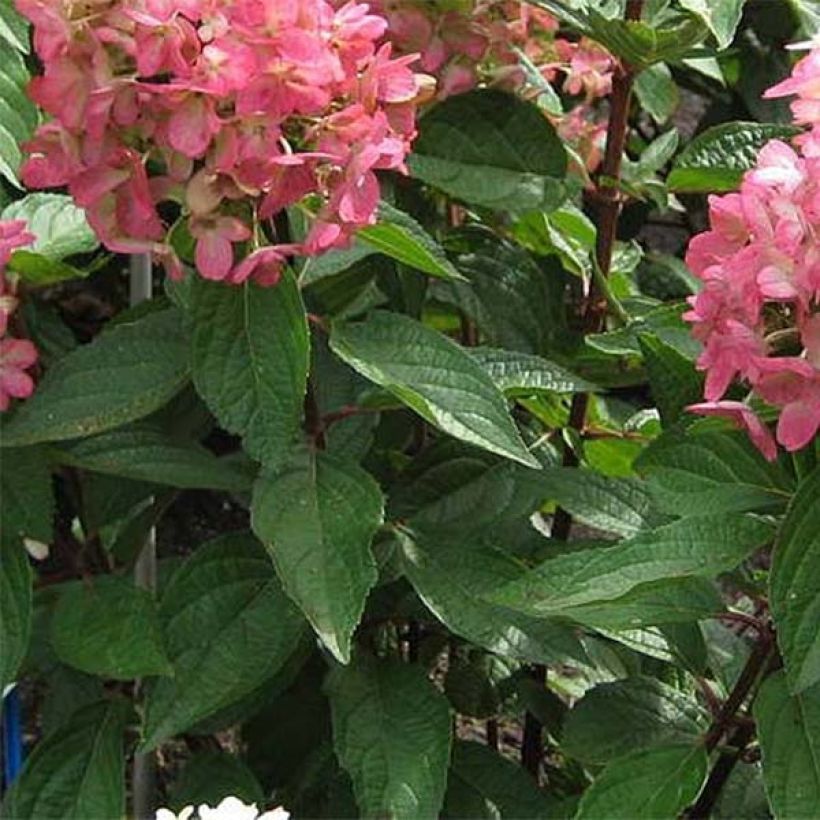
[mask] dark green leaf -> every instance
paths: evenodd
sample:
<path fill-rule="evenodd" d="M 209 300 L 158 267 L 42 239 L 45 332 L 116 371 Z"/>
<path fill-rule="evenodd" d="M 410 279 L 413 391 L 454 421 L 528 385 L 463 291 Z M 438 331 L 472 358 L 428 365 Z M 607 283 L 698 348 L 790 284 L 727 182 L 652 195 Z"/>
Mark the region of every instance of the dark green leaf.
<path fill-rule="evenodd" d="M 351 637 L 361 617 L 367 596 L 377 578 L 376 565 L 370 550 L 370 543 L 383 518 L 383 499 L 378 484 L 361 467 L 329 455 L 300 449 L 296 451 L 290 463 L 279 472 L 263 475 L 255 485 L 252 512 L 253 529 L 267 547 L 286 592 L 300 607 L 325 645 L 343 664 L 349 660 Z"/>
<path fill-rule="evenodd" d="M 309 363 L 309 336 L 305 311 L 297 285 L 291 273 L 287 272 L 276 287 L 261 287 L 249 282 L 237 287 L 198 279 L 193 283 L 191 314 L 193 321 L 192 355 L 194 380 L 197 390 L 226 430 L 242 436 L 244 448 L 254 458 L 268 464 L 281 463 L 293 442 L 301 420 Z"/>
<path fill-rule="evenodd" d="M 87 277 L 88 272 L 59 261 L 50 259 L 37 253 L 26 250 L 16 250 L 9 264 L 8 268 L 18 275 L 21 281 L 31 287 L 44 287 L 68 280 Z"/>
<path fill-rule="evenodd" d="M 198 548 L 172 578 L 162 596 L 160 613 L 167 650 L 173 667 L 174 678 L 158 678 L 147 692 L 143 746 L 148 749 L 247 695 L 276 673 L 287 661 L 302 640 L 306 624 L 282 591 L 264 547 L 248 534 L 239 533 L 221 537 Z"/>
<path fill-rule="evenodd" d="M 196 442 L 179 437 L 173 437 L 158 429 L 147 427 L 124 428 L 60 446 L 57 454 L 60 462 L 87 470 L 118 476 L 134 480 L 145 481 L 181 488 L 200 488 L 240 492 L 250 489 L 251 478 L 228 461 L 221 460 Z"/>
<path fill-rule="evenodd" d="M 0 477 L 0 542 L 18 545 L 24 537 L 47 544 L 52 541 L 53 534 L 52 521 L 54 513 L 54 501 L 50 467 L 43 447 L 14 448 L 3 451 Z"/>
<path fill-rule="evenodd" d="M 559 205 L 564 195 L 560 181 L 566 173 L 566 153 L 553 127 L 536 106 L 502 91 L 483 89 L 453 96 L 433 107 L 421 120 L 420 131 L 408 163 L 414 176 L 465 202 L 496 208 L 522 211 L 535 209 L 548 210 Z"/>
<path fill-rule="evenodd" d="M 590 627 L 606 629 L 624 629 L 665 624 L 685 623 L 713 616 L 725 609 L 714 583 L 703 578 L 682 578 L 678 579 L 668 579 L 638 585 L 624 595 L 609 601 L 567 608 L 561 612 L 564 616 Z"/>
<path fill-rule="evenodd" d="M 692 697 L 654 678 L 639 676 L 595 686 L 571 709 L 565 721 L 562 747 L 567 754 L 586 763 L 606 763 L 625 754 L 658 745 L 680 743 L 695 744 L 708 726 L 708 715 Z"/>
<path fill-rule="evenodd" d="M 334 324 L 330 345 L 336 354 L 367 378 L 388 390 L 424 418 L 455 437 L 533 467 L 539 464 L 528 452 L 509 414 L 503 395 L 478 363 L 463 349 L 450 339 L 404 315 L 377 311 L 364 323 Z"/>
<path fill-rule="evenodd" d="M 489 597 L 495 602 L 532 615 L 558 613 L 570 607 L 616 599 L 641 584 L 668 578 L 709 577 L 732 568 L 771 538 L 771 525 L 762 519 L 736 514 L 689 517 L 640 534 L 611 546 L 577 550 L 546 561 L 519 580 L 502 586 Z"/>
<path fill-rule="evenodd" d="M 588 11 L 588 34 L 612 52 L 634 66 L 645 68 L 660 62 L 674 62 L 692 53 L 694 48 L 704 39 L 706 32 L 704 25 L 694 17 L 682 16 L 670 20 L 663 27 L 655 26 L 643 21 L 626 20 L 618 18 L 612 19 L 600 13 L 593 7 Z"/>
<path fill-rule="evenodd" d="M 549 491 L 540 480 L 541 474 L 508 462 L 498 462 L 473 473 L 462 460 L 458 460 L 453 464 L 444 464 L 437 475 L 427 475 L 426 480 L 435 480 L 437 495 L 428 499 L 420 498 L 417 510 L 410 518 L 410 528 L 434 534 L 437 538 L 448 533 L 465 540 L 469 535 L 486 533 L 492 526 L 528 517 L 538 509 Z"/>
<path fill-rule="evenodd" d="M 0 645 L 3 649 L 0 653 L 0 692 L 4 692 L 5 686 L 15 681 L 18 669 L 26 654 L 31 630 L 32 610 L 32 588 L 33 574 L 30 568 L 28 557 L 21 544 L 3 540 L 0 544 Z"/>
<path fill-rule="evenodd" d="M 674 819 L 696 798 L 706 778 L 708 758 L 703 746 L 683 745 L 669 745 L 637 751 L 611 761 L 584 794 L 579 805 L 575 820 L 658 820 L 662 818 Z"/>
<path fill-rule="evenodd" d="M 801 131 L 795 126 L 768 123 L 744 122 L 732 122 L 712 127 L 695 138 L 676 158 L 673 169 L 667 180 L 668 187 L 674 191 L 684 193 L 730 192 L 738 187 L 744 172 L 754 166 L 759 150 L 771 139 L 789 139 Z"/>
<path fill-rule="evenodd" d="M 564 662 L 569 658 L 584 659 L 584 652 L 572 629 L 564 623 L 546 618 L 533 617 L 487 602 L 483 597 L 506 582 L 520 578 L 526 571 L 525 566 L 504 552 L 470 543 L 466 546 L 418 542 L 405 537 L 401 540 L 405 572 L 422 600 L 435 616 L 453 632 L 497 654 L 517 660 L 551 664 Z"/>
<path fill-rule="evenodd" d="M 782 653 L 789 687 L 792 692 L 798 693 L 820 681 L 820 635 L 817 630 L 820 619 L 820 467 L 801 482 L 787 512 L 776 539 L 770 578 L 770 601 L 776 627 L 778 643 Z"/>
<path fill-rule="evenodd" d="M 18 779 L 5 797 L 3 816 L 23 820 L 43 820 L 50 817 L 65 820 L 88 820 L 92 818 L 118 818 L 125 815 L 125 762 L 123 732 L 130 715 L 130 706 L 122 699 L 95 703 L 75 714 L 68 723 L 37 744 Z"/>
<path fill-rule="evenodd" d="M 379 207 L 379 220 L 377 224 L 361 228 L 356 235 L 361 241 L 385 255 L 427 274 L 444 279 L 460 279 L 464 278 L 448 259 L 444 251 L 414 218 L 383 201 Z"/>
<path fill-rule="evenodd" d="M 814 817 L 820 804 L 820 685 L 815 685 L 796 694 L 789 694 L 785 673 L 777 672 L 764 682 L 754 702 L 754 715 L 757 722 L 762 757 L 764 781 L 767 795 L 775 817 L 785 820 Z"/>
<path fill-rule="evenodd" d="M 181 811 L 185 806 L 206 804 L 213 807 L 217 806 L 225 797 L 234 796 L 244 803 L 262 805 L 265 801 L 265 795 L 253 772 L 236 756 L 223 751 L 201 751 L 190 758 L 171 788 L 168 804 L 174 811 Z"/>
<path fill-rule="evenodd" d="M 127 680 L 143 676 L 171 674 L 172 670 L 164 649 L 154 600 L 149 592 L 138 587 L 128 578 L 100 577 L 90 587 L 83 583 L 73 585 L 61 595 L 52 619 L 51 640 L 54 650 L 61 661 L 84 672 L 121 680 Z"/>
<path fill-rule="evenodd" d="M 448 246 L 452 246 L 456 266 L 469 280 L 469 284 L 456 282 L 435 282 L 435 292 L 438 298 L 455 305 L 479 326 L 485 345 L 543 355 L 556 348 L 561 349 L 571 335 L 566 325 L 565 310 L 565 281 L 568 277 L 556 263 L 545 272 L 524 248 L 499 238 L 485 229 L 471 227 L 450 235 Z"/>
<path fill-rule="evenodd" d="M 74 350 L 55 364 L 44 377 L 33 396 L 18 408 L 3 430 L 2 441 L 4 447 L 81 437 L 110 429 L 145 416 L 162 406 L 183 387 L 189 376 L 187 340 L 181 328 L 181 316 L 174 308 L 155 311 L 133 321 L 120 323 L 106 330 L 93 341 Z"/>
<path fill-rule="evenodd" d="M 675 348 L 653 334 L 639 332 L 638 339 L 647 369 L 652 396 L 658 408 L 664 425 L 668 425 L 676 421 L 686 406 L 697 402 L 701 397 L 703 390 L 703 377 L 695 368 L 694 363 Z"/>
<path fill-rule="evenodd" d="M 605 477 L 589 470 L 564 467 L 547 467 L 538 477 L 542 481 L 543 497 L 554 501 L 579 520 L 591 527 L 623 536 L 630 536 L 643 529 L 647 529 L 657 522 L 658 516 L 653 510 L 652 498 L 644 484 L 635 479 Z"/>
<path fill-rule="evenodd" d="M 451 741 L 451 719 L 446 700 L 429 681 L 421 668 L 397 662 L 379 662 L 363 658 L 352 665 L 334 669 L 326 684 L 331 706 L 335 750 L 341 764 L 351 777 L 358 807 L 363 817 L 390 817 L 398 820 L 437 816 L 442 806 L 446 783 Z"/>
<path fill-rule="evenodd" d="M 467 820 L 500 820 L 522 820 L 529 818 L 540 820 L 553 816 L 552 807 L 549 801 L 520 766 L 479 743 L 458 740 L 454 743 L 443 813 L 443 818 L 463 818 Z"/>
<path fill-rule="evenodd" d="M 582 378 L 574 375 L 555 363 L 537 356 L 507 350 L 485 347 L 476 347 L 469 350 L 470 354 L 482 365 L 499 389 L 510 395 L 527 395 L 544 391 L 550 391 L 566 393 L 591 391 L 596 387 Z"/>
<path fill-rule="evenodd" d="M 651 494 L 661 510 L 675 514 L 702 514 L 716 512 L 740 512 L 783 505 L 789 498 L 792 482 L 778 463 L 768 463 L 743 433 L 672 429 L 666 432 L 650 444 L 635 461 L 635 469 L 646 477 Z"/>

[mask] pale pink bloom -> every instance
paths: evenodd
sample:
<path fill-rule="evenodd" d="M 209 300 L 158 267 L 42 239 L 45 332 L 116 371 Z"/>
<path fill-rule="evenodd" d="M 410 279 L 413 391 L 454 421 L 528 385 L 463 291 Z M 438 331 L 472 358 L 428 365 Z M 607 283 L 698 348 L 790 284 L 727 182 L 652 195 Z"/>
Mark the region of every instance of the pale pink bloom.
<path fill-rule="evenodd" d="M 0 339 L 0 411 L 7 411 L 12 398 L 23 399 L 29 397 L 34 389 L 34 382 L 30 375 L 25 372 L 36 364 L 38 357 L 36 348 L 29 340 L 8 338 Z"/>
<path fill-rule="evenodd" d="M 733 401 L 722 401 L 701 403 L 689 406 L 689 410 L 701 415 L 716 416 L 723 417 L 733 422 L 736 426 L 746 430 L 753 442 L 764 456 L 771 461 L 775 459 L 777 454 L 776 444 L 769 430 L 761 421 L 751 408 L 741 402 Z"/>
<path fill-rule="evenodd" d="M 26 222 L 23 220 L 8 220 L 4 221 L 0 221 L 0 272 L 7 265 L 13 251 L 18 248 L 32 244 L 35 240 L 35 236 L 26 229 Z"/>
<path fill-rule="evenodd" d="M 259 285 L 268 286 L 277 285 L 280 279 L 282 268 L 288 257 L 295 254 L 299 251 L 299 247 L 294 245 L 276 245 L 258 249 L 249 255 L 232 270 L 228 280 L 233 284 L 239 284 L 251 278 Z"/>
<path fill-rule="evenodd" d="M 211 218 L 194 217 L 189 221 L 189 231 L 196 238 L 195 259 L 198 272 L 207 279 L 216 280 L 223 280 L 227 278 L 233 266 L 233 243 L 247 241 L 252 236 L 249 228 L 236 217 L 218 216 Z"/>

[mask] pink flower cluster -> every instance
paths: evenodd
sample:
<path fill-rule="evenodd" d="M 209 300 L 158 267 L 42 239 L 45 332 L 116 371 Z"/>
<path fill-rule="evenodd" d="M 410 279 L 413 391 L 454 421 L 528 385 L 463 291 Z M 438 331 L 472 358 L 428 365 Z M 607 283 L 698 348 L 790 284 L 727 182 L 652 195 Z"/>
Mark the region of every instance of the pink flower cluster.
<path fill-rule="evenodd" d="M 387 19 L 389 26 L 387 36 L 399 54 L 420 53 L 420 69 L 436 77 L 439 99 L 468 91 L 481 82 L 520 92 L 526 85 L 526 74 L 522 68 L 520 53 L 524 54 L 546 80 L 568 94 L 583 98 L 567 115 L 554 117 L 554 123 L 563 137 L 577 148 L 591 170 L 598 164 L 607 126 L 595 114 L 592 103 L 610 93 L 613 64 L 612 56 L 588 39 L 573 42 L 558 36 L 558 22 L 547 12 L 516 0 L 470 0 L 456 4 L 440 0 L 371 0 L 370 4 Z"/>
<path fill-rule="evenodd" d="M 38 357 L 37 350 L 31 341 L 8 336 L 9 321 L 18 306 L 18 302 L 15 284 L 6 278 L 6 267 L 13 251 L 17 248 L 31 244 L 36 238 L 26 230 L 25 224 L 21 219 L 13 221 L 0 221 L 0 412 L 6 411 L 9 407 L 12 398 L 22 399 L 30 396 L 34 388 L 34 383 L 30 375 L 26 372 L 36 364 Z"/>
<path fill-rule="evenodd" d="M 812 126 L 812 130 L 796 138 L 794 147 L 775 139 L 762 148 L 754 168 L 745 174 L 739 192 L 710 198 L 710 230 L 692 238 L 685 261 L 703 283 L 702 291 L 690 299 L 692 308 L 684 317 L 694 324 L 693 333 L 705 345 L 697 364 L 706 373 L 705 402 L 691 407 L 697 413 L 726 416 L 748 430 L 752 439 L 769 460 L 776 456 L 776 445 L 771 433 L 746 403 L 722 399 L 733 380 L 744 379 L 760 399 L 780 410 L 775 439 L 790 452 L 810 444 L 820 426 L 820 187 L 820 49 L 799 62 L 790 78 L 766 92 L 768 97 L 798 94 L 793 110 L 797 122 Z"/>
<path fill-rule="evenodd" d="M 411 69 L 415 55 L 392 58 L 390 44 L 381 44 L 388 22 L 354 0 L 336 8 L 322 0 L 18 0 L 17 7 L 34 25 L 34 43 L 45 72 L 31 82 L 30 96 L 51 116 L 28 145 L 22 177 L 30 187 L 66 186 L 103 242 L 115 252 L 152 252 L 174 276 L 182 269 L 169 241 L 169 221 L 183 219 L 195 243 L 195 263 L 202 277 L 238 283 L 250 278 L 275 284 L 283 261 L 293 254 L 314 254 L 345 244 L 358 227 L 374 222 L 379 193 L 376 170 L 401 169 L 415 134 L 415 110 L 423 83 Z M 275 236 L 269 220 L 284 208 L 298 204 L 309 218 L 310 228 L 301 245 Z"/>

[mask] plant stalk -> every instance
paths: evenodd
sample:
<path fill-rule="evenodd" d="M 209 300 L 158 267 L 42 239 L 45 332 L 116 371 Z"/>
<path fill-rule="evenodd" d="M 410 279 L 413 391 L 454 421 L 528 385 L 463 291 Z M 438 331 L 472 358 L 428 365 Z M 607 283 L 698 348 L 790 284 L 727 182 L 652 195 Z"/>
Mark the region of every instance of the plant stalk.
<path fill-rule="evenodd" d="M 622 203 L 617 183 L 621 177 L 622 160 L 628 134 L 628 121 L 635 75 L 635 70 L 627 63 L 617 63 L 614 71 L 605 151 L 594 195 L 597 213 L 596 260 L 597 275 L 593 277 L 581 311 L 583 331 L 586 334 L 599 332 L 603 329 L 609 306 L 605 291 L 600 287 L 609 279 Z M 576 393 L 572 400 L 569 418 L 569 427 L 583 433 L 590 398 L 588 393 Z M 567 541 L 572 525 L 571 515 L 560 507 L 556 512 L 552 530 L 553 538 Z M 644 0 L 628 0 L 625 16 L 627 20 L 639 20 Z M 571 445 L 565 447 L 563 465 L 573 467 L 578 465 L 578 457 Z"/>
<path fill-rule="evenodd" d="M 149 820 L 154 817 L 154 799 L 156 792 L 156 760 L 154 752 L 134 754 L 132 769 L 132 794 L 133 800 L 132 813 L 135 820 Z M 129 268 L 129 300 L 132 307 L 152 298 L 152 261 L 149 254 L 135 254 L 130 257 Z M 143 548 L 136 561 L 134 569 L 134 580 L 136 585 L 150 591 L 155 590 L 157 570 L 156 539 L 156 531 L 153 527 L 149 532 Z M 141 690 L 141 683 L 138 679 L 135 684 L 135 696 L 139 697 Z"/>

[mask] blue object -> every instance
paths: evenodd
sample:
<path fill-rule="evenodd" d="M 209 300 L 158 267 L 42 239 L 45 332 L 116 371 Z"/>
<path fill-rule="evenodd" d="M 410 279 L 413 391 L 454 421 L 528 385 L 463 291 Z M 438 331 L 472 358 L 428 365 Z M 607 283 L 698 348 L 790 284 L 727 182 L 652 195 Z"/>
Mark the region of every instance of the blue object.
<path fill-rule="evenodd" d="M 15 685 L 7 694 L 3 702 L 2 713 L 2 740 L 3 762 L 3 789 L 7 789 L 16 778 L 22 766 L 23 758 L 22 724 L 19 694 Z"/>

